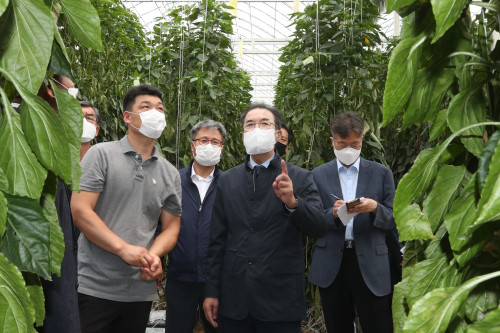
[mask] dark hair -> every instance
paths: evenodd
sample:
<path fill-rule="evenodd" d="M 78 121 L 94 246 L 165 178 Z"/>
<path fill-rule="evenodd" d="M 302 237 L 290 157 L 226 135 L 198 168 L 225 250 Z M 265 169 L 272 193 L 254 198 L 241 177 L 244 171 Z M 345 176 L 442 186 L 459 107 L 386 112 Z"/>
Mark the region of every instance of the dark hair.
<path fill-rule="evenodd" d="M 277 130 L 281 129 L 282 123 L 282 119 L 281 112 L 277 109 L 265 103 L 251 103 L 243 113 L 241 116 L 241 123 L 243 127 L 245 118 L 249 111 L 259 108 L 265 109 L 269 111 L 273 114 L 274 118 L 274 123 L 276 131 Z"/>
<path fill-rule="evenodd" d="M 224 142 L 226 138 L 226 130 L 225 128 L 220 122 L 212 120 L 208 119 L 210 120 L 203 120 L 194 125 L 192 129 L 191 130 L 191 140 L 195 140 L 198 133 L 200 129 L 205 128 L 209 129 L 210 130 L 217 130 L 221 133 L 222 141 Z"/>
<path fill-rule="evenodd" d="M 163 102 L 162 94 L 160 90 L 155 87 L 147 85 L 138 85 L 140 86 L 135 86 L 128 90 L 124 97 L 123 104 L 123 111 L 130 111 L 134 103 L 137 96 L 143 95 L 147 95 L 159 97 L 162 102 Z"/>
<path fill-rule="evenodd" d="M 93 105 L 90 101 L 81 101 L 79 102 L 81 107 L 89 107 L 93 109 L 96 116 L 96 123 L 99 124 L 100 120 L 100 114 L 99 110 L 95 107 Z"/>
<path fill-rule="evenodd" d="M 288 133 L 288 146 L 293 141 L 294 137 L 293 130 L 284 123 L 282 123 L 281 128 L 286 130 Z"/>
<path fill-rule="evenodd" d="M 350 132 L 354 132 L 358 134 L 358 136 L 362 136 L 364 132 L 364 122 L 360 115 L 356 113 L 343 113 L 338 115 L 332 120 L 331 125 L 331 132 L 334 139 L 337 136 L 339 136 L 342 138 L 349 136 Z"/>

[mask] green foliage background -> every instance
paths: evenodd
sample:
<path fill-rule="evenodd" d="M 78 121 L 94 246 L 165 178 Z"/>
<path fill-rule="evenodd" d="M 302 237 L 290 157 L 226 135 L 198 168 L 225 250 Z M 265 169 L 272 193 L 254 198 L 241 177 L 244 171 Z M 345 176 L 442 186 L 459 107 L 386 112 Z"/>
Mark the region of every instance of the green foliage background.
<path fill-rule="evenodd" d="M 53 73 L 71 76 L 71 71 L 66 52 L 66 48 L 57 25 L 60 13 L 64 13 L 68 22 L 68 30 L 79 42 L 82 47 L 102 50 L 97 12 L 88 0 L 33 0 L 29 2 L 14 0 L 2 0 L 0 4 L 0 113 L 0 258 L 0 327 L 6 332 L 35 332 L 34 325 L 42 325 L 45 314 L 44 300 L 39 277 L 51 280 L 52 273 L 60 274 L 60 265 L 64 251 L 63 235 L 59 226 L 54 200 L 58 179 L 75 190 L 79 190 L 80 169 L 79 156 L 82 127 L 82 116 L 80 104 L 65 91 L 54 91 L 59 113 L 55 113 L 51 106 L 37 94 L 40 88 L 44 89 Z M 18 113 L 11 106 L 12 99 L 18 96 L 23 99 Z"/>
<path fill-rule="evenodd" d="M 389 165 L 399 181 L 394 211 L 402 239 L 407 241 L 402 282 L 396 286 L 393 306 L 396 332 L 482 332 L 498 329 L 500 257 L 499 225 L 500 209 L 499 91 L 500 45 L 492 48 L 492 31 L 500 31 L 498 21 L 500 6 L 497 0 L 479 3 L 466 0 L 386 0 L 388 11 L 397 10 L 405 19 L 400 41 L 389 41 L 387 50 L 380 46 L 384 36 L 375 22 L 380 10 L 368 0 L 322 1 L 292 16 L 297 27 L 281 58 L 283 63 L 274 101 L 298 136 L 286 158 L 291 162 L 310 169 L 334 158 L 329 141 L 329 122 L 336 113 L 351 111 L 361 113 L 366 123 L 364 157 Z M 155 84 L 164 92 L 168 127 L 158 145 L 169 160 L 181 167 L 190 161 L 189 130 L 198 120 L 211 117 L 225 124 L 229 133 L 221 168 L 228 169 L 244 160 L 239 115 L 250 102 L 249 75 L 236 67 L 230 41 L 233 17 L 222 3 L 211 1 L 178 8 L 159 20 L 150 34 L 145 33 L 136 16 L 117 0 L 0 0 L 0 222 L 0 326 L 10 332 L 33 332 L 33 323 L 41 324 L 45 315 L 39 276 L 49 278 L 52 273 L 58 274 L 64 244 L 54 205 L 55 190 L 58 179 L 78 191 L 80 173 L 79 150 L 81 131 L 81 108 L 66 92 L 55 90 L 59 114 L 35 94 L 56 73 L 72 77 L 81 91 L 81 97 L 92 101 L 102 112 L 100 141 L 116 140 L 125 134 L 121 102 L 125 91 L 137 82 Z M 9 104 L 16 95 L 23 98 L 19 115 Z M 484 9 L 477 17 L 470 14 L 471 4 Z M 314 290 L 309 289 L 311 299 L 319 300 Z"/>
<path fill-rule="evenodd" d="M 394 205 L 394 214 L 402 240 L 407 240 L 404 260 L 403 281 L 396 286 L 393 304 L 395 332 L 482 332 L 498 330 L 500 275 L 499 219 L 500 215 L 499 184 L 500 157 L 499 140 L 500 110 L 498 106 L 500 57 L 500 43 L 493 48 L 492 32 L 500 30 L 498 21 L 500 6 L 498 1 L 483 2 L 459 1 L 394 1 L 387 1 L 388 11 L 397 10 L 404 18 L 401 40 L 393 51 L 389 64 L 383 106 L 384 124 L 390 124 L 396 117 L 403 116 L 403 126 L 411 127 L 429 123 L 429 148 L 420 152 L 411 169 L 398 184 Z M 479 15 L 470 15 L 473 5 L 481 7 Z"/>

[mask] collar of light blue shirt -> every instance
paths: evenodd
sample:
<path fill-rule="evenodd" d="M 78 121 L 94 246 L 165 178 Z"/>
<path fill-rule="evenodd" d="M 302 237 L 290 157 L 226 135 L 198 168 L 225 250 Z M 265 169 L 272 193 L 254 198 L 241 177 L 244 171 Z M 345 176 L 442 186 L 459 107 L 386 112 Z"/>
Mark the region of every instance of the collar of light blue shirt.
<path fill-rule="evenodd" d="M 343 170 L 349 170 L 338 160 L 340 159 L 336 159 L 337 165 L 337 166 L 339 173 Z M 357 170 L 355 171 L 359 171 L 360 160 L 361 158 L 359 157 L 355 162 L 354 164 L 349 167 L 349 169 L 354 167 Z"/>
<path fill-rule="evenodd" d="M 206 178 L 200 177 L 202 176 L 197 175 L 194 169 L 194 166 L 192 166 L 191 179 L 195 178 L 201 181 L 207 182 L 211 182 L 214 177 L 214 175 L 215 167 L 212 171 Z"/>
<path fill-rule="evenodd" d="M 274 159 L 275 155 L 273 154 L 270 158 L 261 164 L 261 166 L 265 166 L 263 167 L 268 168 L 269 165 L 272 160 Z M 248 164 L 251 169 L 254 169 L 255 166 L 258 165 L 255 161 L 254 162 L 251 156 L 250 156 Z"/>

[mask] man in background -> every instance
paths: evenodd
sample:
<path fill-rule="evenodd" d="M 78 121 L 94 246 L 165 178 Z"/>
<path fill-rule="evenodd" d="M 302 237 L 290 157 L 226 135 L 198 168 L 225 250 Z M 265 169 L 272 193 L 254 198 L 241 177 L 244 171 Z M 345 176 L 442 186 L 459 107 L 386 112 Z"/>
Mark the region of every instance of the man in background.
<path fill-rule="evenodd" d="M 281 130 L 281 134 L 276 143 L 276 145 L 275 149 L 279 156 L 283 158 L 288 150 L 294 138 L 294 135 L 292 130 L 284 123 L 283 122 Z"/>
<path fill-rule="evenodd" d="M 60 276 L 52 274 L 52 281 L 41 279 L 45 302 L 45 316 L 43 326 L 36 329 L 40 332 L 61 333 L 70 332 L 80 332 L 80 325 L 77 292 L 77 258 L 76 258 L 78 231 L 74 225 L 70 208 L 71 190 L 64 184 L 58 181 L 55 203 L 60 227 L 63 233 L 65 249 L 61 267 Z M 99 133 L 99 113 L 89 101 L 81 101 L 83 129 L 80 151 L 81 160 L 90 147 L 90 141 Z M 52 89 L 68 90 L 61 86 L 54 84 L 47 87 L 43 85 L 39 92 L 39 96 L 45 97 L 57 113 L 59 110 Z M 69 78 L 60 75 L 56 76 L 63 80 L 69 85 L 74 87 L 73 83 Z"/>
<path fill-rule="evenodd" d="M 181 219 L 181 227 L 178 241 L 175 247 L 169 254 L 167 279 L 166 284 L 166 333 L 192 333 L 194 328 L 198 309 L 202 310 L 202 306 L 204 299 L 204 288 L 206 276 L 206 262 L 213 205 L 221 172 L 217 166 L 221 157 L 226 137 L 226 130 L 222 124 L 213 120 L 203 120 L 194 125 L 191 131 L 191 139 L 190 146 L 194 158 L 189 166 L 179 171 L 182 184 L 182 199 L 183 211 Z M 202 318 L 205 333 L 216 332 L 215 328 L 209 324 L 202 311 Z"/>

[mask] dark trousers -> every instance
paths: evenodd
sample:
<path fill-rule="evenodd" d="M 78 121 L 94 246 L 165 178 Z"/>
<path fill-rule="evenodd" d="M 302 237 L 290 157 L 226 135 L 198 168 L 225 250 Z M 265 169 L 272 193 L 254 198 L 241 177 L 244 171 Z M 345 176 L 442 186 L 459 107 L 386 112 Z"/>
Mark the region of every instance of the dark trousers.
<path fill-rule="evenodd" d="M 167 333 L 192 333 L 194 328 L 198 309 L 202 319 L 205 333 L 214 333 L 218 331 L 206 320 L 202 306 L 204 299 L 204 282 L 188 282 L 175 280 L 167 278 L 165 291 L 166 295 L 166 320 L 165 327 Z"/>
<path fill-rule="evenodd" d="M 301 333 L 301 321 L 287 321 L 283 322 L 277 321 L 261 321 L 256 319 L 249 315 L 248 317 L 242 320 L 236 320 L 232 319 L 222 316 L 222 325 L 224 333 Z"/>
<path fill-rule="evenodd" d="M 380 297 L 374 295 L 367 287 L 362 277 L 354 248 L 344 250 L 341 266 L 335 281 L 328 288 L 319 288 L 326 327 L 328 333 L 349 333 L 354 332 L 354 326 L 353 322 L 355 318 L 356 310 L 359 317 L 363 333 L 389 333 L 393 331 L 391 304 L 389 295 Z"/>
<path fill-rule="evenodd" d="M 144 333 L 145 331 L 151 309 L 152 301 L 138 302 L 122 302 L 107 300 L 79 293 L 78 298 L 82 333 Z"/>

